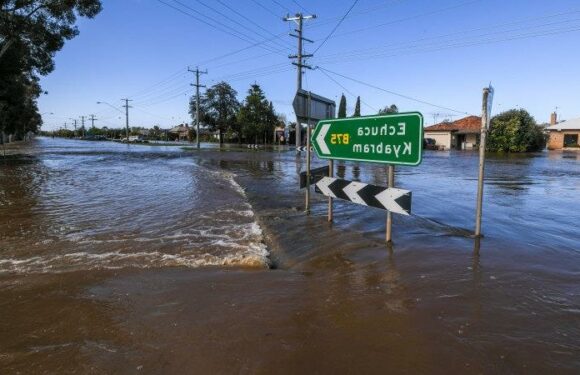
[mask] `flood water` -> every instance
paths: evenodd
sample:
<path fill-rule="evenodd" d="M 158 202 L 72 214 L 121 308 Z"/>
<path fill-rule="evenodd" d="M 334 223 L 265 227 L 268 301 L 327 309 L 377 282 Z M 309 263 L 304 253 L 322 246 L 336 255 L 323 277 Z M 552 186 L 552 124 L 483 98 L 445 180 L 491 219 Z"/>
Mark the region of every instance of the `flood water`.
<path fill-rule="evenodd" d="M 39 138 L 31 144 L 12 146 L 0 161 L 0 373 L 522 373 L 578 373 L 580 369 L 580 152 L 548 152 L 526 155 L 490 155 L 487 163 L 482 241 L 472 239 L 478 162 L 475 152 L 426 152 L 420 167 L 396 167 L 396 186 L 413 191 L 412 216 L 395 216 L 392 248 L 384 245 L 385 212 L 337 200 L 333 225 L 326 221 L 326 198 L 314 193 L 311 216 L 303 214 L 304 194 L 298 188 L 297 172 L 305 168 L 304 159 L 285 149 L 258 151 L 208 146 L 199 151 L 177 147 L 134 145 Z M 386 167 L 375 163 L 336 163 L 336 175 L 346 179 L 386 185 Z M 326 165 L 315 158 L 313 167 Z"/>

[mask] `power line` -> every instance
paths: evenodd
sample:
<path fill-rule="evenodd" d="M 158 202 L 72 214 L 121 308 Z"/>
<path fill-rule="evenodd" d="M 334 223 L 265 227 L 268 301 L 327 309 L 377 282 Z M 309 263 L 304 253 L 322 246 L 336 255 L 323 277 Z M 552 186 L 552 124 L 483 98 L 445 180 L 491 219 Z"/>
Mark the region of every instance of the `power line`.
<path fill-rule="evenodd" d="M 244 24 L 239 22 L 226 14 L 226 13 L 222 12 L 207 4 L 200 0 L 194 0 L 203 6 L 208 9 L 222 17 L 239 26 L 246 30 L 250 31 L 251 33 L 255 33 L 256 31 L 250 28 Z M 285 49 L 289 48 L 275 41 L 275 39 L 271 42 Z M 185 5 L 177 0 L 173 0 L 176 2 L 189 9 L 193 9 Z M 235 11 L 226 4 L 225 6 L 232 11 Z M 246 21 L 250 21 L 246 18 L 248 17 L 240 16 Z M 273 34 L 266 30 L 269 36 Z"/>
<path fill-rule="evenodd" d="M 221 0 L 216 0 L 217 2 L 237 15 L 246 21 L 252 24 L 262 30 L 267 34 L 274 37 L 274 39 L 278 39 L 284 34 L 276 35 L 274 34 L 269 30 L 261 26 L 259 23 L 255 22 L 250 18 L 245 16 Z"/>
<path fill-rule="evenodd" d="M 199 62 L 199 64 L 207 64 L 211 62 L 223 59 L 223 58 L 231 56 L 250 49 L 260 45 L 269 41 L 270 40 L 281 37 L 281 36 L 286 34 L 286 32 L 279 34 L 272 38 L 258 42 L 254 43 L 250 45 L 234 51 L 206 60 Z M 278 51 L 273 51 L 275 52 L 270 52 L 270 54 L 274 54 L 280 52 Z"/>
<path fill-rule="evenodd" d="M 271 14 L 278 19 L 280 18 L 278 14 L 277 14 L 273 11 L 262 4 L 257 0 L 250 0 L 260 7 L 265 10 L 269 13 Z"/>
<path fill-rule="evenodd" d="M 313 53 L 314 54 L 321 48 L 334 33 L 346 18 L 352 10 L 359 0 L 355 0 L 353 3 L 344 15 L 335 26 L 332 30 L 327 36 L 315 50 Z"/>
<path fill-rule="evenodd" d="M 305 12 L 308 13 L 312 13 L 310 12 L 299 3 L 295 0 L 293 0 L 291 1 L 295 4 L 301 9 Z"/>
<path fill-rule="evenodd" d="M 291 10 L 289 8 L 275 0 L 270 0 L 274 3 L 280 7 L 285 11 L 287 12 L 291 12 Z"/>
<path fill-rule="evenodd" d="M 427 12 L 412 16 L 406 17 L 383 23 L 376 25 L 361 28 L 349 31 L 342 34 L 338 34 L 331 37 L 334 38 L 347 35 L 351 35 L 357 33 L 371 29 L 390 25 L 411 20 L 452 10 L 468 5 L 479 2 L 483 0 L 471 0 L 459 4 Z"/>
<path fill-rule="evenodd" d="M 382 8 L 386 8 L 391 6 L 395 3 L 399 3 L 407 0 L 388 0 L 383 4 L 377 5 L 367 8 L 365 8 L 359 11 L 355 11 L 351 12 L 351 15 L 360 15 L 376 11 Z M 317 28 L 331 24 L 335 22 L 335 20 L 338 20 L 343 17 L 341 16 L 327 18 L 323 21 L 309 27 L 312 29 Z"/>
<path fill-rule="evenodd" d="M 327 69 L 317 66 L 316 68 L 341 77 L 352 81 L 375 89 L 381 91 L 413 101 L 423 104 L 438 108 L 443 109 L 450 111 L 467 115 L 470 113 L 462 111 L 443 106 L 428 102 L 424 100 L 416 98 L 389 90 L 379 87 L 369 83 L 364 82 L 354 78 L 349 77 L 339 73 L 331 71 Z"/>
<path fill-rule="evenodd" d="M 340 87 L 346 92 L 353 97 L 361 97 L 354 94 L 348 89 L 336 80 L 322 69 L 320 69 L 321 74 L 322 73 L 328 78 Z M 361 99 L 361 103 L 362 103 L 371 109 L 376 112 L 378 112 L 378 110 Z"/>
<path fill-rule="evenodd" d="M 144 95 L 153 89 L 159 86 L 162 86 L 180 78 L 182 78 L 180 76 L 184 75 L 184 71 L 181 67 L 179 70 L 163 79 L 157 82 L 138 91 L 129 96 L 134 98 L 137 97 Z"/>
<path fill-rule="evenodd" d="M 251 43 L 257 41 L 253 37 L 239 31 L 234 28 L 227 25 L 220 21 L 205 14 L 178 0 L 172 0 L 172 1 L 193 12 L 207 19 L 208 19 L 214 23 L 232 31 L 235 35 L 240 34 L 245 38 L 237 37 L 247 42 Z M 212 10 L 212 8 L 206 5 L 200 1 L 196 0 L 196 1 Z M 262 46 L 262 48 L 267 49 L 273 51 L 270 47 Z M 239 23 L 237 24 L 246 27 Z M 238 21 L 233 21 L 236 22 Z"/>
<path fill-rule="evenodd" d="M 396 53 L 388 54 L 389 51 L 375 53 L 375 54 L 363 56 L 359 54 L 352 54 L 350 59 L 348 59 L 348 55 L 341 57 L 334 61 L 343 62 L 352 62 L 362 59 L 366 60 L 389 57 L 399 56 L 408 54 L 440 51 L 448 49 L 474 46 L 479 45 L 490 44 L 515 40 L 527 39 L 580 31 L 580 26 L 574 25 L 573 27 L 563 28 L 546 31 L 527 33 L 505 37 L 488 38 L 488 39 L 472 41 L 461 41 L 456 43 L 439 45 L 435 48 L 427 46 L 413 46 L 396 48 L 404 51 L 401 53 Z M 325 63 L 332 63 L 333 59 L 320 59 Z M 497 34 L 495 33 L 489 33 L 488 35 Z"/>
<path fill-rule="evenodd" d="M 568 15 L 576 13 L 580 13 L 580 11 L 573 11 L 569 12 L 564 12 L 542 17 L 528 18 L 506 23 L 501 23 L 488 26 L 471 29 L 445 34 L 422 38 L 411 41 L 407 41 L 396 43 L 390 43 L 382 47 L 392 47 L 401 44 L 403 49 L 411 47 L 417 47 L 410 44 L 423 41 L 441 39 L 451 36 L 458 35 L 464 35 L 464 36 L 458 40 L 470 38 L 466 34 L 472 33 L 478 31 L 491 29 L 496 30 L 511 25 L 519 24 L 527 22 L 540 20 Z M 342 59 L 348 56 L 353 55 L 359 56 L 366 51 L 371 52 L 378 50 L 377 46 L 370 48 L 347 51 L 325 55 L 320 58 L 324 59 L 334 56 L 340 57 Z M 536 25 L 531 25 L 520 28 L 498 31 L 476 35 L 471 37 L 478 37 L 520 30 L 525 30 L 531 27 L 540 27 L 569 22 L 577 20 L 575 19 L 571 20 L 567 20 L 551 23 Z"/>
<path fill-rule="evenodd" d="M 212 18 L 207 16 L 200 12 L 176 0 L 172 0 L 181 5 L 185 8 L 189 9 L 199 14 L 204 17 L 209 19 L 216 24 L 211 23 L 182 9 L 170 4 L 163 0 L 156 0 L 159 2 L 171 8 L 196 20 L 210 27 L 235 37 L 246 42 L 250 43 L 257 42 L 254 40 L 248 39 L 247 35 L 244 34 Z M 267 46 L 261 46 L 261 47 L 270 51 L 274 51 Z M 226 30 L 233 30 L 233 32 Z M 216 26 L 218 25 L 223 27 Z M 227 29 L 222 28 L 224 27 Z"/>

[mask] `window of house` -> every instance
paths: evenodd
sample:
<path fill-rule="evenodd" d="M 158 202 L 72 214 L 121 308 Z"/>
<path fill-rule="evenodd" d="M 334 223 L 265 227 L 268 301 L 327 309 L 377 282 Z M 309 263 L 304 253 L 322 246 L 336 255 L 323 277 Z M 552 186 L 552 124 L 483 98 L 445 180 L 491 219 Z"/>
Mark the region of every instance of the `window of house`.
<path fill-rule="evenodd" d="M 564 137 L 564 147 L 579 147 L 578 140 L 578 134 L 565 134 Z"/>

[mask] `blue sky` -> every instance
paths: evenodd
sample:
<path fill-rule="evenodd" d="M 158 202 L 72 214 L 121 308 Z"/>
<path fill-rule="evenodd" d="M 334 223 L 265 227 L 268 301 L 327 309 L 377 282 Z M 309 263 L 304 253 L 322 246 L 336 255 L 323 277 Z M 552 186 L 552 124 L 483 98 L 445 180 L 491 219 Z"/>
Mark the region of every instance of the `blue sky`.
<path fill-rule="evenodd" d="M 577 0 L 359 0 L 345 20 L 309 61 L 310 65 L 324 68 L 305 72 L 303 87 L 318 94 L 338 100 L 344 91 L 351 113 L 357 95 L 361 95 L 363 116 L 373 114 L 380 108 L 395 103 L 402 111 L 422 111 L 427 125 L 453 115 L 454 119 L 481 112 L 481 89 L 491 82 L 495 86 L 494 113 L 517 107 L 528 109 L 539 123 L 548 121 L 550 112 L 557 107 L 561 118 L 580 117 L 580 75 L 578 69 L 580 58 L 580 5 Z M 202 84 L 211 85 L 225 79 L 237 90 L 241 101 L 252 82 L 260 84 L 278 112 L 293 120 L 292 101 L 296 88 L 296 72 L 287 56 L 296 51 L 296 40 L 287 34 L 295 26 L 281 19 L 288 12 L 314 13 L 318 18 L 305 22 L 305 37 L 315 40 L 313 44 L 306 43 L 306 52 L 315 51 L 351 6 L 354 0 L 236 0 L 161 0 L 182 11 L 171 8 L 158 0 L 103 0 L 103 11 L 94 20 L 79 20 L 80 35 L 66 44 L 56 56 L 56 70 L 40 82 L 48 94 L 41 97 L 39 103 L 47 131 L 72 123 L 71 119 L 96 114 L 96 126 L 124 127 L 124 114 L 111 107 L 121 107 L 121 98 L 132 98 L 131 126 L 171 126 L 190 119 L 187 102 L 193 93 L 193 74 L 187 72 L 187 66 L 207 69 L 209 74 L 202 76 Z M 271 40 L 235 54 L 231 53 L 267 39 Z M 340 76 L 335 73 L 375 86 L 371 87 Z M 109 103 L 98 105 L 97 100 Z"/>

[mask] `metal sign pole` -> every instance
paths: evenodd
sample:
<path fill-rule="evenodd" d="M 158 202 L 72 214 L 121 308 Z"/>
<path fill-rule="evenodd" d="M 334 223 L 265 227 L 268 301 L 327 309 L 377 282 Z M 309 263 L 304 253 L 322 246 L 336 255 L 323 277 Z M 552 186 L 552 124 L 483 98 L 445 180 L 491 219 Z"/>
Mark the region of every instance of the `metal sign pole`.
<path fill-rule="evenodd" d="M 332 222 L 333 220 L 333 198 L 329 196 L 328 199 L 328 222 Z M 330 159 L 329 162 L 329 171 L 328 176 L 330 177 L 334 177 L 334 171 L 333 164 L 334 164 L 332 159 Z"/>
<path fill-rule="evenodd" d="M 485 161 L 486 137 L 489 118 L 489 111 L 490 107 L 488 104 L 488 99 L 490 92 L 490 88 L 483 88 L 482 112 L 481 129 L 479 152 L 479 169 L 478 184 L 477 199 L 476 214 L 475 233 L 475 237 L 481 237 L 482 206 L 483 202 L 484 175 Z"/>
<path fill-rule="evenodd" d="M 392 215 L 391 211 L 387 211 L 386 230 L 386 242 L 388 243 L 392 243 Z M 388 168 L 388 188 L 394 188 L 394 179 L 395 169 L 394 165 L 389 165 Z"/>
<path fill-rule="evenodd" d="M 308 110 L 307 127 L 307 133 L 306 148 L 307 146 L 306 155 L 307 160 L 306 171 L 306 179 L 307 183 L 305 197 L 306 202 L 305 203 L 305 210 L 306 214 L 310 214 L 310 180 L 311 158 L 310 142 L 311 132 L 310 122 L 311 106 L 311 94 L 312 93 L 308 92 L 308 97 L 307 106 Z"/>

